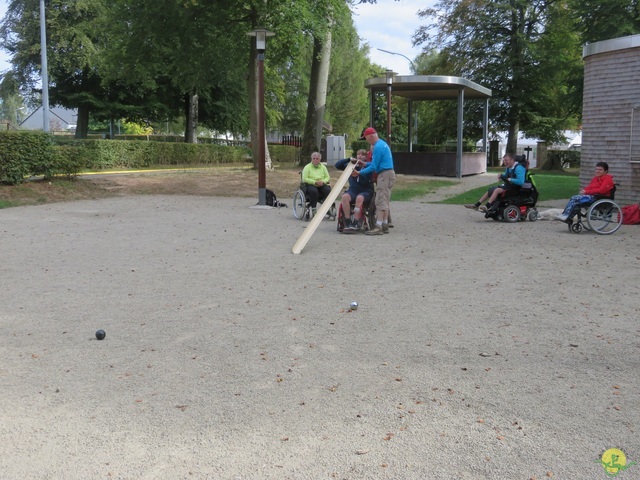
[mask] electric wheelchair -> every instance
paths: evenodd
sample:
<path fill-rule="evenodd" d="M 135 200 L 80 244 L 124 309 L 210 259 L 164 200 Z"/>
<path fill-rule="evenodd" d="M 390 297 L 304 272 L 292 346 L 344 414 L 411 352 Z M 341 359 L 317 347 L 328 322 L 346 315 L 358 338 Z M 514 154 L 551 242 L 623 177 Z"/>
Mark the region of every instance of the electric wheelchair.
<path fill-rule="evenodd" d="M 533 175 L 528 169 L 528 162 L 523 156 L 517 155 L 516 160 L 525 167 L 526 171 L 525 176 L 525 182 L 519 189 L 507 190 L 500 195 L 496 200 L 494 207 L 485 213 L 485 218 L 491 218 L 497 221 L 503 220 L 512 223 L 525 220 L 536 221 L 539 216 L 536 206 L 539 193 L 537 189 Z"/>

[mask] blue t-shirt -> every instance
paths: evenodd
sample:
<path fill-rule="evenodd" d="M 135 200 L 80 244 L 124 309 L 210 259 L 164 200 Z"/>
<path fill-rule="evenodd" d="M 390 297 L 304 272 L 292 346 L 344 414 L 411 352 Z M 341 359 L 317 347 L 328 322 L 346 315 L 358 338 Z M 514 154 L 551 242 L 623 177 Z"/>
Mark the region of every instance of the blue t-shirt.
<path fill-rule="evenodd" d="M 390 148 L 386 142 L 379 138 L 378 141 L 373 145 L 372 161 L 364 168 L 360 172 L 360 174 L 368 174 L 374 172 L 379 173 L 386 170 L 390 170 L 394 168 L 393 160 Z"/>
<path fill-rule="evenodd" d="M 503 179 L 511 178 L 510 184 L 517 186 L 522 186 L 525 181 L 526 171 L 526 167 L 518 163 L 515 163 L 512 169 L 507 168 L 503 175 Z"/>

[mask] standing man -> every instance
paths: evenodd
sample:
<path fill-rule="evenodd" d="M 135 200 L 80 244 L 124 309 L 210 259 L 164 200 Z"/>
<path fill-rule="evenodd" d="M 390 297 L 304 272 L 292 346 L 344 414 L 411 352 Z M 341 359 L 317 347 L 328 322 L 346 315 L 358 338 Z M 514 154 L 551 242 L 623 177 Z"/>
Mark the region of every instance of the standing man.
<path fill-rule="evenodd" d="M 364 168 L 357 173 L 357 175 L 366 175 L 375 172 L 377 175 L 377 188 L 375 201 L 376 209 L 376 226 L 372 229 L 365 232 L 368 235 L 380 235 L 384 233 L 389 233 L 389 227 L 388 223 L 390 199 L 392 188 L 395 182 L 395 174 L 393 160 L 390 148 L 386 142 L 379 138 L 375 128 L 368 127 L 363 133 L 363 137 L 373 147 L 372 161 Z"/>
<path fill-rule="evenodd" d="M 302 180 L 305 185 L 305 193 L 309 199 L 313 214 L 315 217 L 318 201 L 322 202 L 329 195 L 331 188 L 329 184 L 330 180 L 330 176 L 326 167 L 321 162 L 321 155 L 318 151 L 311 154 L 311 162 L 305 166 L 302 172 Z"/>

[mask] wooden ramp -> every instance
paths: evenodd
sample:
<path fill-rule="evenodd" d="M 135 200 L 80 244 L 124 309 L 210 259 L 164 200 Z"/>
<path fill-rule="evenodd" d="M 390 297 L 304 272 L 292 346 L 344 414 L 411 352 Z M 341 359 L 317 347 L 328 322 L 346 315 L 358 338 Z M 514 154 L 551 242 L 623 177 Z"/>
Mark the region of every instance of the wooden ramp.
<path fill-rule="evenodd" d="M 292 252 L 295 254 L 300 254 L 322 221 L 324 217 L 329 210 L 330 206 L 334 203 L 337 197 L 342 191 L 355 167 L 355 163 L 349 163 L 336 183 L 332 188 L 330 193 L 325 201 L 319 207 L 316 214 L 310 222 L 292 248 Z"/>

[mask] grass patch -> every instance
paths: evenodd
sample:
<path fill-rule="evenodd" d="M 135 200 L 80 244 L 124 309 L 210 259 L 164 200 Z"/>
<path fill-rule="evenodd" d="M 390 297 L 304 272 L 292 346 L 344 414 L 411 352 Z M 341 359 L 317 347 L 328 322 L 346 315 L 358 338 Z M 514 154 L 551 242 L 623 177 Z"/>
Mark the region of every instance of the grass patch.
<path fill-rule="evenodd" d="M 534 172 L 534 178 L 540 195 L 538 201 L 541 202 L 560 199 L 567 199 L 578 193 L 579 187 L 579 178 L 575 173 L 567 172 L 555 172 L 551 173 L 541 172 Z M 480 187 L 436 203 L 449 204 L 458 204 L 475 203 L 486 191 L 488 187 Z M 496 170 L 496 172 L 500 172 L 504 170 Z"/>
<path fill-rule="evenodd" d="M 423 196 L 427 194 L 435 192 L 439 188 L 454 185 L 456 182 L 444 180 L 414 180 L 407 183 L 397 184 L 393 187 L 391 198 L 392 201 L 409 201 L 417 197 Z"/>

